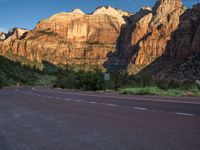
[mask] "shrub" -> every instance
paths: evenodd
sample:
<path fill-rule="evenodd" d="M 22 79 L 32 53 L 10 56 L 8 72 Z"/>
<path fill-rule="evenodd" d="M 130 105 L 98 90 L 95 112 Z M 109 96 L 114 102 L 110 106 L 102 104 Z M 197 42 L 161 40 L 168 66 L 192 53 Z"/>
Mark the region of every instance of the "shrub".
<path fill-rule="evenodd" d="M 76 83 L 77 85 L 76 80 L 76 76 L 73 75 L 75 74 L 66 74 L 65 76 L 61 75 L 63 76 L 58 76 L 55 84 L 56 84 L 57 87 L 66 88 L 71 89 L 76 88 Z"/>
<path fill-rule="evenodd" d="M 88 90 L 96 91 L 97 90 L 103 90 L 104 88 L 104 84 L 103 73 L 100 73 L 102 72 L 98 70 L 94 71 L 90 71 L 86 72 L 82 71 L 75 72 L 75 71 L 66 70 L 63 72 L 58 76 L 54 86 L 63 88 L 67 88 L 72 89 L 72 88 Z"/>
<path fill-rule="evenodd" d="M 36 79 L 37 81 L 37 76 L 35 72 L 29 67 L 21 65 L 19 62 L 15 62 L 5 58 L 5 57 L 0 56 L 0 86 L 8 86 L 16 83 L 29 84 L 29 85 L 33 83 Z"/>
<path fill-rule="evenodd" d="M 139 87 L 146 87 L 151 86 L 155 86 L 155 82 L 154 82 L 153 78 L 152 78 L 149 76 L 143 76 L 141 77 L 137 79 L 136 78 L 136 82 Z"/>
<path fill-rule="evenodd" d="M 1 71 L 0 72 L 0 88 L 1 88 L 5 85 L 7 80 L 7 76 L 5 75 L 6 74 Z"/>
<path fill-rule="evenodd" d="M 104 88 L 104 83 L 103 74 L 99 72 L 95 71 L 97 72 L 86 72 L 81 75 L 80 82 L 80 86 L 85 90 L 103 90 Z"/>
<path fill-rule="evenodd" d="M 191 90 L 198 89 L 198 86 L 192 81 L 184 81 L 180 86 L 181 89 L 184 90 Z"/>

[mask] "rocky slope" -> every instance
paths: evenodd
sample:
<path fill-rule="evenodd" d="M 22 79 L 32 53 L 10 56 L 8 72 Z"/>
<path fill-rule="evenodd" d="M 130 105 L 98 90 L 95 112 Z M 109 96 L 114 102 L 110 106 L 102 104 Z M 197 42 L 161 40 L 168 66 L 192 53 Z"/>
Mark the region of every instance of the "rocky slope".
<path fill-rule="evenodd" d="M 166 55 L 168 55 L 168 57 L 172 62 L 177 60 L 177 58 L 182 60 L 183 59 L 188 57 L 189 56 L 196 55 L 194 54 L 200 53 L 200 4 L 196 4 L 198 5 L 194 5 L 192 9 L 188 9 L 181 17 L 180 19 L 180 23 L 177 30 L 172 34 L 171 41 L 170 40 L 166 48 Z"/>
<path fill-rule="evenodd" d="M 18 34 L 19 32 L 14 33 L 8 38 L 4 40 L 0 47 L 1 54 L 5 55 L 10 51 L 15 54 L 25 57 L 33 61 L 40 61 L 45 60 L 55 64 L 94 64 L 101 65 L 105 62 L 107 58 L 107 54 L 111 51 L 115 51 L 115 47 L 118 36 L 119 36 L 122 25 L 125 23 L 125 16 L 127 17 L 131 15 L 131 14 L 120 10 L 109 7 L 101 7 L 91 14 L 84 14 L 81 10 L 77 9 L 69 13 L 65 12 L 54 15 L 48 18 L 43 20 L 38 23 L 34 30 L 22 34 Z"/>
<path fill-rule="evenodd" d="M 143 8 L 135 15 L 129 18 L 129 22 L 123 30 L 122 30 L 120 38 L 119 37 L 117 56 L 115 53 L 109 62 L 111 65 L 115 62 L 119 62 L 121 64 L 116 64 L 124 68 L 128 68 L 129 74 L 135 74 L 155 60 L 157 58 L 162 55 L 165 49 L 167 42 L 170 38 L 172 32 L 177 29 L 179 22 L 179 17 L 185 10 L 181 0 L 159 0 L 152 9 L 148 7 Z M 120 56 L 120 62 L 118 59 Z"/>
<path fill-rule="evenodd" d="M 3 32 L 0 32 L 0 40 L 5 40 L 6 36 L 7 35 Z"/>
<path fill-rule="evenodd" d="M 172 33 L 171 39 L 168 43 L 165 51 L 163 55 L 157 60 L 148 67 L 141 72 L 143 74 L 148 74 L 153 76 L 159 79 L 183 80 L 188 79 L 186 80 L 191 80 L 200 79 L 200 4 L 196 4 L 198 5 L 194 5 L 192 9 L 190 9 L 186 10 L 184 14 L 180 17 L 180 23 L 177 30 Z"/>
<path fill-rule="evenodd" d="M 181 19 L 180 24 L 178 28 L 172 35 L 172 37 L 167 46 L 166 51 L 164 56 L 167 58 L 167 62 L 165 66 L 165 68 L 168 68 L 157 74 L 157 77 L 164 78 L 184 80 L 186 79 L 191 80 L 200 79 L 200 4 L 196 4 L 198 5 L 194 5 L 192 9 L 188 9 L 181 17 Z M 166 67 L 169 66 L 171 67 Z"/>

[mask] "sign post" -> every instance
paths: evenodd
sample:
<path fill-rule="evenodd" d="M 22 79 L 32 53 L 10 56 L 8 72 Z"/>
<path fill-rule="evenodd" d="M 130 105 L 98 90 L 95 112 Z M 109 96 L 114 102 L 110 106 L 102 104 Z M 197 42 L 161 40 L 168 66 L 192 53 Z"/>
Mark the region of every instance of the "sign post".
<path fill-rule="evenodd" d="M 106 82 L 106 89 L 110 88 L 109 87 L 110 74 L 109 73 L 105 73 L 104 75 L 104 79 Z"/>
<path fill-rule="evenodd" d="M 200 88 L 200 80 L 196 80 L 195 82 Z"/>

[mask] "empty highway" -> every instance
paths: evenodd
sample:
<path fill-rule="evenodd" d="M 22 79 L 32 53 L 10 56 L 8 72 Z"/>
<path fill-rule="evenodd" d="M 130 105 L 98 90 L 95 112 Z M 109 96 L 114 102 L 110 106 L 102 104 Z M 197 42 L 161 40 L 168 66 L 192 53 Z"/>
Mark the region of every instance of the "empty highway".
<path fill-rule="evenodd" d="M 200 98 L 191 98 L 185 97 L 181 98 L 169 97 L 147 96 L 143 96 L 125 95 L 96 92 L 86 92 L 62 90 L 58 89 L 53 89 L 38 87 L 23 87 L 19 88 L 9 88 L 0 90 L 0 150 L 200 150 Z"/>

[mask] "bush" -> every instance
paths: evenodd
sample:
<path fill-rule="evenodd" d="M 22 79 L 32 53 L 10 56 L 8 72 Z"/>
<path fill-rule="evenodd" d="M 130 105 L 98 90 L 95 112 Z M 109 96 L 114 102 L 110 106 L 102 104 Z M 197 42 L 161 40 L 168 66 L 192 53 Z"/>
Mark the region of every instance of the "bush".
<path fill-rule="evenodd" d="M 81 87 L 85 90 L 103 90 L 104 88 L 104 83 L 103 74 L 99 72 L 86 72 L 81 76 L 80 81 L 80 83 Z"/>
<path fill-rule="evenodd" d="M 155 86 L 155 82 L 154 82 L 153 78 L 152 78 L 149 76 L 143 76 L 139 78 L 138 77 L 137 82 L 139 87 L 146 87 L 151 86 Z"/>
<path fill-rule="evenodd" d="M 7 76 L 2 72 L 0 72 L 0 88 L 1 88 L 5 85 L 7 80 Z"/>
<path fill-rule="evenodd" d="M 83 71 L 74 72 L 74 71 L 65 70 L 62 74 L 58 76 L 54 86 L 57 87 L 72 89 L 74 88 L 79 89 L 90 90 L 94 91 L 99 90 L 103 90 L 104 88 L 104 84 L 103 73 L 102 73 L 99 71 L 98 70 L 94 71 L 83 72 Z"/>
<path fill-rule="evenodd" d="M 18 83 L 27 84 L 32 84 L 36 79 L 37 81 L 37 76 L 35 72 L 29 67 L 21 65 L 19 62 L 15 62 L 5 58 L 6 57 L 0 56 L 0 87 L 5 86 L 7 86 Z"/>
<path fill-rule="evenodd" d="M 184 81 L 180 86 L 181 89 L 184 90 L 191 90 L 198 89 L 198 86 L 192 81 Z"/>
<path fill-rule="evenodd" d="M 64 88 L 66 88 L 71 89 L 76 88 L 76 83 L 77 85 L 76 80 L 76 76 L 73 74 L 67 74 L 64 76 L 65 75 L 59 76 L 57 78 L 56 83 L 55 83 L 57 87 Z"/>

